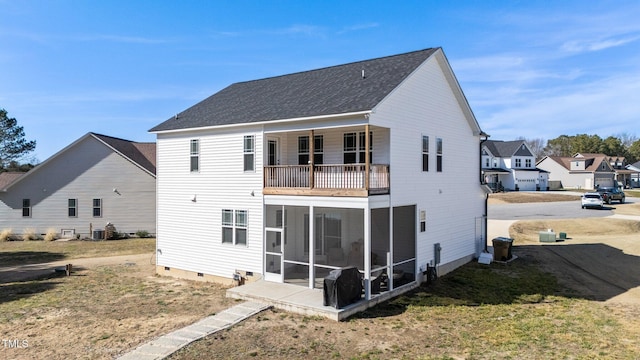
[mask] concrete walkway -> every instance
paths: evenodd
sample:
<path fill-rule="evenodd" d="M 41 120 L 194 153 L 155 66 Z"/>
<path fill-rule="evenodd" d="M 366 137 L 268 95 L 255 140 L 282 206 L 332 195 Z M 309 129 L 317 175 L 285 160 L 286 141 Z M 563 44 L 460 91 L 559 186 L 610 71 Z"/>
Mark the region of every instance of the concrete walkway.
<path fill-rule="evenodd" d="M 244 302 L 223 311 L 217 314 L 203 319 L 193 324 L 160 337 L 140 346 L 119 358 L 125 360 L 140 360 L 163 359 L 184 347 L 195 341 L 217 332 L 228 328 L 246 319 L 271 307 L 270 305 L 261 304 L 256 302 Z"/>

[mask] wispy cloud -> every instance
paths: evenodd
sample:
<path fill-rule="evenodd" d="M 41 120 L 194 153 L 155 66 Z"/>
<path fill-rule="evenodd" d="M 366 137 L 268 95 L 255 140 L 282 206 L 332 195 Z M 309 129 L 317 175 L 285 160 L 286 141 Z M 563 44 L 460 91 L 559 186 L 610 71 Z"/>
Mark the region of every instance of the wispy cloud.
<path fill-rule="evenodd" d="M 597 134 L 603 137 L 622 132 L 637 132 L 637 115 L 640 111 L 640 103 L 635 99 L 640 91 L 640 75 L 630 77 L 617 76 L 565 88 L 563 91 L 546 92 L 542 89 L 528 93 L 510 93 L 512 103 L 501 103 L 501 109 L 492 111 L 490 106 L 480 111 L 479 117 L 486 115 L 486 118 L 478 118 L 482 126 L 493 138 L 508 140 L 515 138 L 514 134 L 527 137 L 554 138 L 562 134 L 573 135 L 579 133 Z"/>
<path fill-rule="evenodd" d="M 150 44 L 160 44 L 169 42 L 171 40 L 167 39 L 154 38 L 135 36 L 120 35 L 100 34 L 90 35 L 73 36 L 69 37 L 69 40 L 73 40 L 86 42 L 99 41 L 104 41 L 120 43 Z"/>
<path fill-rule="evenodd" d="M 606 49 L 625 45 L 636 41 L 640 39 L 640 34 L 635 36 L 631 36 L 618 38 L 595 39 L 581 40 L 574 40 L 568 41 L 561 45 L 561 49 L 568 52 L 585 52 L 598 51 Z"/>
<path fill-rule="evenodd" d="M 342 34 L 350 32 L 357 31 L 366 30 L 379 27 L 380 25 L 379 23 L 375 22 L 372 22 L 368 23 L 362 23 L 344 27 L 344 28 L 337 32 L 338 34 Z"/>
<path fill-rule="evenodd" d="M 33 42 L 44 44 L 63 42 L 106 42 L 123 43 L 146 44 L 160 44 L 173 41 L 176 39 L 162 38 L 155 38 L 140 36 L 105 34 L 48 34 L 28 32 L 19 32 L 3 31 L 0 36 L 4 35 L 13 38 L 21 38 Z"/>
<path fill-rule="evenodd" d="M 326 36 L 325 32 L 325 28 L 319 26 L 304 24 L 295 24 L 288 27 L 279 29 L 264 31 L 267 33 L 279 35 L 290 35 L 297 36 L 299 35 L 311 37 L 322 37 Z"/>

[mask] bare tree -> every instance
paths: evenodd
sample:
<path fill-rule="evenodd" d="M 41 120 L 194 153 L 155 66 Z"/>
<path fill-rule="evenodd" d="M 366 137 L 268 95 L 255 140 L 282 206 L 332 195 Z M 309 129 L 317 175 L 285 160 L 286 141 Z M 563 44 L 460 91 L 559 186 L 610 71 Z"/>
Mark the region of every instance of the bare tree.
<path fill-rule="evenodd" d="M 545 154 L 544 152 L 546 144 L 546 140 L 539 138 L 528 139 L 523 137 L 520 137 L 516 140 L 524 140 L 527 145 L 533 152 L 536 158 L 536 161 L 541 159 Z"/>

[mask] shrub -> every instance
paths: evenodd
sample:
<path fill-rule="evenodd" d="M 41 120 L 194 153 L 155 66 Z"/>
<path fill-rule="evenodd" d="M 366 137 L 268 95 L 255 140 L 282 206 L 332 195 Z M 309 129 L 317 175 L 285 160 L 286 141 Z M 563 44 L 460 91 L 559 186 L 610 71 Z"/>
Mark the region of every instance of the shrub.
<path fill-rule="evenodd" d="M 46 233 L 44 237 L 44 240 L 47 241 L 53 241 L 57 239 L 58 239 L 58 235 L 57 230 L 53 228 L 49 228 Z"/>
<path fill-rule="evenodd" d="M 144 230 L 139 230 L 137 231 L 136 231 L 135 235 L 140 238 L 146 238 L 150 237 L 150 235 L 148 231 Z"/>
<path fill-rule="evenodd" d="M 36 240 L 39 238 L 38 237 L 34 228 L 27 228 L 23 230 L 22 236 L 22 240 L 25 241 Z"/>
<path fill-rule="evenodd" d="M 11 241 L 12 239 L 13 232 L 11 228 L 6 228 L 8 229 L 3 229 L 0 233 L 0 241 Z"/>

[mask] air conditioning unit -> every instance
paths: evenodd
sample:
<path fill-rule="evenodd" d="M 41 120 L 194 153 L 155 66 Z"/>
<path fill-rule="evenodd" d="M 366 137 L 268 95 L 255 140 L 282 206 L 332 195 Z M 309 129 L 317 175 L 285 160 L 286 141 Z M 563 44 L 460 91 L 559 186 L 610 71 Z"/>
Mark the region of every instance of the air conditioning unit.
<path fill-rule="evenodd" d="M 104 239 L 105 231 L 103 230 L 94 230 L 92 235 L 92 239 L 95 240 L 102 240 Z"/>

